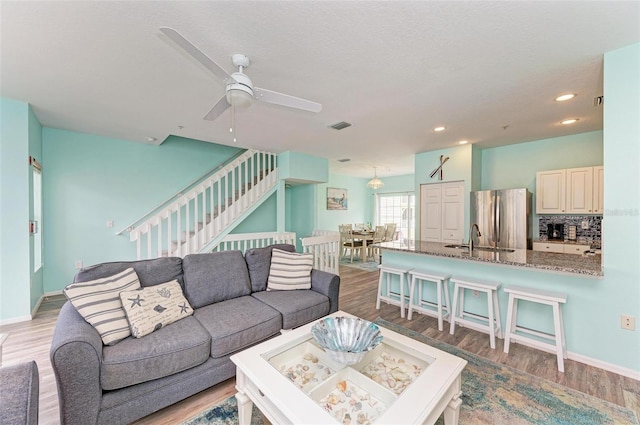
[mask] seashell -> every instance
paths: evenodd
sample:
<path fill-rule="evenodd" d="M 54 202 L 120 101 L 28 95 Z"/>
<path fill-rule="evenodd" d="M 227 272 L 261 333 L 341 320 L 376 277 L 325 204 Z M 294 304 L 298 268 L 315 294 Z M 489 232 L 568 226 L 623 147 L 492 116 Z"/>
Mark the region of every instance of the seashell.
<path fill-rule="evenodd" d="M 388 378 L 386 382 L 390 389 L 395 387 L 397 383 L 396 382 L 393 378 Z"/>
<path fill-rule="evenodd" d="M 344 381 L 340 381 L 337 383 L 337 387 L 341 392 L 345 392 L 347 387 L 347 385 L 346 381 L 342 380 Z"/>
<path fill-rule="evenodd" d="M 403 371 L 398 369 L 395 369 L 391 371 L 391 376 L 397 381 L 409 381 L 410 379 L 409 375 L 404 372 Z"/>
<path fill-rule="evenodd" d="M 371 379 L 375 382 L 379 384 L 382 383 L 382 379 L 379 375 L 375 374 L 374 373 L 371 377 Z"/>
<path fill-rule="evenodd" d="M 332 405 L 337 405 L 339 402 L 340 401 L 338 396 L 334 394 L 329 394 L 328 399 L 327 397 L 327 402 Z"/>
<path fill-rule="evenodd" d="M 370 423 L 368 417 L 369 416 L 364 413 L 359 413 L 357 416 L 357 423 L 361 425 Z"/>
<path fill-rule="evenodd" d="M 309 366 L 305 365 L 301 368 L 305 371 L 308 371 L 309 370 Z"/>

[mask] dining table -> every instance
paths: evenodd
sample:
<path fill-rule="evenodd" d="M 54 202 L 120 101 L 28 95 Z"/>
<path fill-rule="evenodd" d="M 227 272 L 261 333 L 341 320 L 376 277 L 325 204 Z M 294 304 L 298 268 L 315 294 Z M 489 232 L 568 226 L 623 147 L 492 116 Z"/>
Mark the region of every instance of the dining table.
<path fill-rule="evenodd" d="M 373 241 L 375 231 L 371 230 L 353 230 L 352 235 L 357 239 L 362 240 L 361 256 L 362 262 L 367 262 L 367 244 Z"/>

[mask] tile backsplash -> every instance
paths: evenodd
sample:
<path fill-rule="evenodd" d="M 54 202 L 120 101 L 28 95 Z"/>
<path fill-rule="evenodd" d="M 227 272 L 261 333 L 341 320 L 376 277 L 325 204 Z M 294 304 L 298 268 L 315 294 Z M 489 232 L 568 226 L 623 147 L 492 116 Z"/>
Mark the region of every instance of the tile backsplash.
<path fill-rule="evenodd" d="M 547 216 L 539 216 L 539 239 L 547 239 L 547 224 L 558 223 L 564 224 L 564 240 L 568 240 L 569 226 L 576 226 L 576 238 L 577 242 L 582 242 L 590 244 L 592 248 L 600 248 L 601 244 L 602 230 L 601 224 L 602 220 L 602 216 L 598 216 L 590 215 L 586 216 L 568 215 L 551 215 Z M 583 222 L 586 222 L 588 229 L 582 229 Z"/>

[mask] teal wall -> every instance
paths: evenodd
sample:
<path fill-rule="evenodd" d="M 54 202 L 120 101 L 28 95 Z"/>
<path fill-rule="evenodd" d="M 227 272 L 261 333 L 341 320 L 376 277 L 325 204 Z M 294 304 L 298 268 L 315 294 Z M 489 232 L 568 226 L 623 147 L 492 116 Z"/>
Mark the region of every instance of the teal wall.
<path fill-rule="evenodd" d="M 416 221 L 416 235 L 420 235 L 420 185 L 425 184 L 443 182 L 464 181 L 465 201 L 469 199 L 469 195 L 473 182 L 473 152 L 475 148 L 471 145 L 465 145 L 456 147 L 416 154 L 415 159 L 415 171 L 416 209 L 415 213 Z M 449 157 L 449 160 L 443 165 L 443 180 L 440 181 L 437 176 L 430 178 L 431 173 L 440 165 L 440 156 Z M 464 223 L 469 223 L 469 209 L 465 208 Z M 468 230 L 465 230 L 465 238 L 467 238 Z M 467 224 L 464 229 L 468 228 Z"/>
<path fill-rule="evenodd" d="M 323 183 L 327 182 L 329 178 L 328 163 L 327 159 L 290 151 L 286 151 L 278 155 L 278 166 L 279 178 L 285 180 L 290 180 L 299 182 L 314 183 Z"/>
<path fill-rule="evenodd" d="M 29 109 L 28 104 L 7 99 L 0 99 L 1 124 L 0 133 L 0 294 L 0 319 L 13 318 L 28 319 L 31 311 L 30 301 L 31 297 L 30 290 L 30 237 L 27 232 L 29 214 L 30 196 L 29 176 L 30 172 L 28 163 L 29 149 Z"/>
<path fill-rule="evenodd" d="M 373 190 L 367 187 L 367 182 L 371 178 L 360 178 L 334 174 L 330 174 L 328 184 L 321 184 L 317 185 L 316 197 L 317 215 L 315 228 L 326 230 L 332 230 L 337 231 L 340 224 L 373 222 Z M 348 210 L 327 210 L 327 187 L 348 189 Z"/>
<path fill-rule="evenodd" d="M 277 193 L 273 193 L 270 197 L 263 202 L 257 209 L 237 226 L 233 230 L 231 234 L 263 232 L 273 232 L 277 231 Z"/>
<path fill-rule="evenodd" d="M 405 175 L 386 177 L 381 178 L 384 184 L 382 188 L 371 192 L 375 192 L 379 194 L 398 193 L 415 192 L 415 184 L 414 173 Z"/>
<path fill-rule="evenodd" d="M 46 170 L 43 163 L 42 146 L 42 126 L 29 105 L 28 112 L 28 126 L 29 154 L 37 160 L 43 167 L 42 174 L 43 180 Z M 30 304 L 32 311 L 44 293 L 44 283 L 43 276 L 45 270 L 41 267 L 34 273 L 34 255 L 35 245 L 33 236 L 29 236 L 29 256 L 30 286 Z M 27 172 L 29 180 L 29 215 L 30 219 L 34 219 L 33 184 L 33 174 L 32 169 L 30 166 Z M 44 238 L 42 241 L 42 259 L 44 264 Z M 43 232 L 42 223 L 38 223 L 39 231 Z"/>
<path fill-rule="evenodd" d="M 316 226 L 315 225 L 318 208 L 316 204 L 316 197 L 317 185 L 310 184 L 304 185 L 294 185 L 287 188 L 285 193 L 287 210 L 286 217 L 286 231 L 295 232 L 297 237 L 297 250 L 301 250 L 300 238 L 311 235 Z"/>
<path fill-rule="evenodd" d="M 502 189 L 526 187 L 535 194 L 535 186 L 536 172 L 540 171 L 600 165 L 603 165 L 603 131 L 595 131 L 567 136 L 482 150 L 482 167 L 481 190 L 490 189 Z"/>
<path fill-rule="evenodd" d="M 237 153 L 240 149 L 171 136 L 158 146 L 50 128 L 43 128 L 43 154 L 47 173 L 44 182 L 44 221 L 45 255 L 44 286 L 45 292 L 59 291 L 70 283 L 75 273 L 75 261 L 81 260 L 84 266 L 109 261 L 135 259 L 135 244 L 129 241 L 128 234 L 116 237 L 115 233 L 148 212 L 153 207 L 163 202 L 206 172 Z M 114 220 L 115 228 L 107 228 L 106 220 Z"/>

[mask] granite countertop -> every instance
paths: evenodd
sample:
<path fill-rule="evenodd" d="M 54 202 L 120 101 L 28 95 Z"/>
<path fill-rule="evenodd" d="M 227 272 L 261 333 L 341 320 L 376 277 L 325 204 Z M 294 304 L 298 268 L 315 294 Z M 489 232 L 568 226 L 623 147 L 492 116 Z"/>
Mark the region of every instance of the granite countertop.
<path fill-rule="evenodd" d="M 384 242 L 375 245 L 383 249 L 387 249 L 393 251 L 414 253 L 455 259 L 493 263 L 512 266 L 538 269 L 564 273 L 570 273 L 598 277 L 602 277 L 601 255 L 582 255 L 553 253 L 520 249 L 513 252 L 502 252 L 475 250 L 469 255 L 468 248 L 451 248 L 445 246 L 452 244 L 409 240 L 402 241 Z"/>

